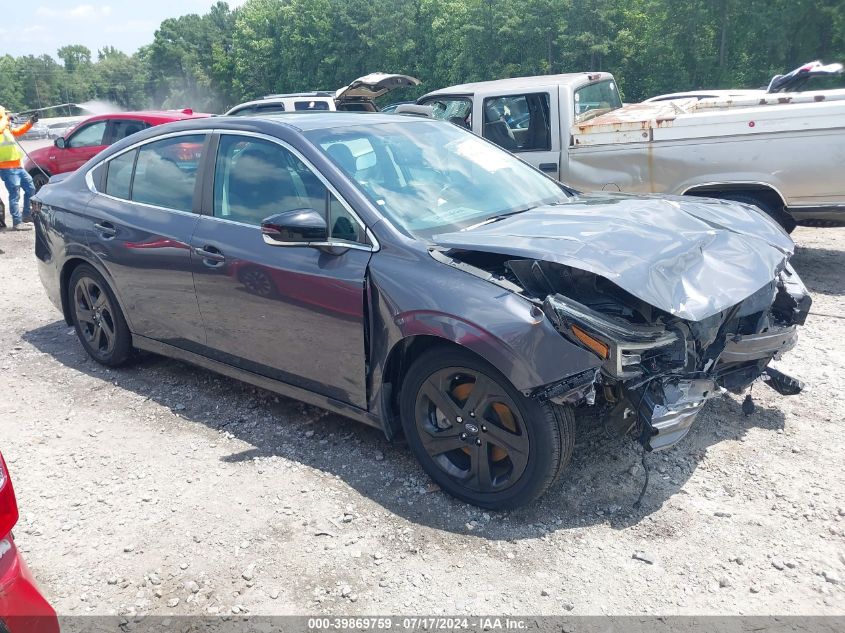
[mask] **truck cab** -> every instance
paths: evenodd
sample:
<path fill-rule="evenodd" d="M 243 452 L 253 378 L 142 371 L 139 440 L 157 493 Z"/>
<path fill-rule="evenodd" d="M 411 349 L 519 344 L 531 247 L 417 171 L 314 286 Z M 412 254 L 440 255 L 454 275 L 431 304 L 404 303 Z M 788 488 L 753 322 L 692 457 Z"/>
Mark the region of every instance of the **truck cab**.
<path fill-rule="evenodd" d="M 565 178 L 570 126 L 622 107 L 622 102 L 615 80 L 609 72 L 565 74 L 515 78 L 458 85 L 431 92 L 420 98 L 416 103 L 431 107 L 434 116 L 464 127 L 514 153 L 527 162 L 557 179 Z"/>

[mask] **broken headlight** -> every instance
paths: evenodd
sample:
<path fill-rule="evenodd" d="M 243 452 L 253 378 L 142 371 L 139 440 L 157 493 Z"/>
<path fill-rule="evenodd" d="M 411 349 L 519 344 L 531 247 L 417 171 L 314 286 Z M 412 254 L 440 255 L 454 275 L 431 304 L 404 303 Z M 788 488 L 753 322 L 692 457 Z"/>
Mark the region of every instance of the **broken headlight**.
<path fill-rule="evenodd" d="M 614 317 L 602 314 L 580 303 L 558 294 L 547 296 L 544 302 L 544 311 L 564 336 L 595 353 L 604 360 L 603 368 L 606 373 L 621 380 L 637 377 L 644 373 L 644 364 L 650 360 L 654 360 L 655 354 L 669 356 L 665 360 L 684 366 L 686 344 L 680 331 L 671 331 L 660 325 L 639 325 Z"/>

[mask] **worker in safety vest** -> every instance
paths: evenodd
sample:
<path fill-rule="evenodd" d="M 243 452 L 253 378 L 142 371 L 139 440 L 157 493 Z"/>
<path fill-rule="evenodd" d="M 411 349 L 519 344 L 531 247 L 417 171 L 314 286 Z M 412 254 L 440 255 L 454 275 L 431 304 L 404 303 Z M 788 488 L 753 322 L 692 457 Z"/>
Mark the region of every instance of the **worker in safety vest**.
<path fill-rule="evenodd" d="M 0 179 L 5 185 L 9 195 L 9 205 L 13 223 L 13 230 L 29 230 L 33 228 L 27 224 L 32 222 L 31 213 L 31 198 L 35 192 L 35 188 L 32 178 L 22 167 L 22 152 L 15 139 L 29 131 L 38 119 L 37 113 L 25 124 L 16 128 L 12 127 L 11 118 L 4 107 L 0 106 Z M 21 209 L 20 200 L 21 189 L 23 192 L 23 204 Z"/>

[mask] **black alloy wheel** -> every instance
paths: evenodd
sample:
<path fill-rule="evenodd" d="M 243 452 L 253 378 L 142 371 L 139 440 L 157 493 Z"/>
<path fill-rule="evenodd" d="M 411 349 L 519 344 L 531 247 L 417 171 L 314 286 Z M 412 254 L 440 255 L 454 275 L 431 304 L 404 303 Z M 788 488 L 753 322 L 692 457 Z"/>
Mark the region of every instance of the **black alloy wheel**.
<path fill-rule="evenodd" d="M 81 265 L 74 270 L 69 283 L 68 297 L 73 321 L 77 334 L 84 348 L 93 359 L 107 366 L 117 366 L 123 364 L 131 354 L 131 335 L 119 306 L 103 277 L 93 267 Z"/>
<path fill-rule="evenodd" d="M 458 349 L 440 348 L 426 353 L 411 368 L 402 387 L 400 399 L 403 426 L 411 448 L 428 473 L 444 490 L 461 499 L 486 508 L 503 509 L 525 504 L 540 496 L 557 477 L 570 458 L 574 441 L 574 423 L 571 410 L 523 396 L 499 372 L 471 353 Z"/>

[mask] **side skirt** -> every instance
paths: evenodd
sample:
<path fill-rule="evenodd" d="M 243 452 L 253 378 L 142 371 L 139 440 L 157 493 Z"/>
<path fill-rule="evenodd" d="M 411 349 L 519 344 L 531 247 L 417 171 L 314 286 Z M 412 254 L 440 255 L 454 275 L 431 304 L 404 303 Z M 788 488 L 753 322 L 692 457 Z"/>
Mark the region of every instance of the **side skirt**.
<path fill-rule="evenodd" d="M 384 426 L 379 418 L 367 411 L 346 403 L 258 374 L 246 371 L 186 350 L 142 336 L 133 334 L 133 347 L 189 363 L 279 394 L 283 396 L 303 402 L 355 420 L 384 431 Z"/>

